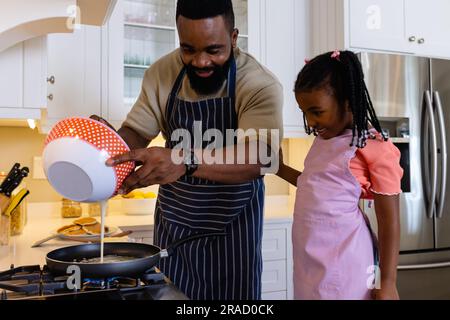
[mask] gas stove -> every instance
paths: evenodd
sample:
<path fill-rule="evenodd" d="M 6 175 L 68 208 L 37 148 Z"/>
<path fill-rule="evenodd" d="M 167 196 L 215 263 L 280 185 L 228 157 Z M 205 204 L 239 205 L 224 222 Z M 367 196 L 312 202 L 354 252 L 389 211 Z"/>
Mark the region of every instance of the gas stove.
<path fill-rule="evenodd" d="M 50 273 L 47 266 L 41 267 L 38 265 L 30 266 L 16 267 L 12 266 L 11 269 L 0 273 L 0 300 L 187 300 L 188 298 L 174 286 L 168 278 L 156 268 L 148 271 L 136 278 L 120 277 L 121 276 L 104 279 L 82 279 L 81 289 L 69 289 L 68 282 L 69 276 L 55 276 Z"/>

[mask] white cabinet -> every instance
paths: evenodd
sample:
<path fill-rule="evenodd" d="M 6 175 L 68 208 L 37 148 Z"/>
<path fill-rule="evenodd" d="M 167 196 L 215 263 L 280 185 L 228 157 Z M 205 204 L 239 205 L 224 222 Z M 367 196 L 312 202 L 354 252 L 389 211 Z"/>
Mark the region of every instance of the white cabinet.
<path fill-rule="evenodd" d="M 46 91 L 45 82 L 40 79 L 45 78 L 46 62 L 45 50 L 46 44 L 45 37 L 42 37 L 29 40 L 18 44 L 0 53 L 0 118 L 28 119 L 29 118 L 35 119 L 40 118 L 40 108 L 45 107 L 45 95 Z"/>
<path fill-rule="evenodd" d="M 74 24 L 84 24 L 101 26 L 106 22 L 117 0 L 38 0 L 1 0 L 0 39 L 0 52 L 19 43 L 34 38 L 44 36 L 51 33 L 72 33 Z"/>
<path fill-rule="evenodd" d="M 293 260 L 292 256 L 291 233 L 292 221 L 285 219 L 273 219 L 269 220 L 265 220 L 264 225 L 262 245 L 263 266 L 262 281 L 262 298 L 265 300 L 280 300 L 293 299 L 292 266 Z M 153 244 L 153 226 L 147 225 L 148 226 L 124 227 L 119 227 L 123 231 L 134 231 L 129 237 L 130 242 Z"/>
<path fill-rule="evenodd" d="M 450 27 L 450 21 L 449 17 L 450 11 L 450 1 L 446 0 L 430 0 L 425 2 L 420 0 L 405 0 L 405 34 L 408 39 L 411 39 L 411 47 L 413 52 L 422 56 L 430 56 L 435 57 L 450 58 L 450 43 L 449 39 Z"/>
<path fill-rule="evenodd" d="M 22 105 L 23 69 L 23 45 L 16 45 L 16 46 L 4 52 L 0 61 L 0 69 L 3 75 L 9 75 L 0 77 L 0 86 L 2 94 L 0 96 L 0 107 L 6 108 L 7 107 L 15 107 L 17 108 Z"/>
<path fill-rule="evenodd" d="M 397 51 L 407 51 L 405 36 L 404 1 L 380 0 L 359 0 L 357 1 L 350 1 L 348 5 L 349 29 L 349 43 L 351 47 L 372 49 L 376 50 Z"/>
<path fill-rule="evenodd" d="M 367 50 L 413 54 L 423 56 L 450 58 L 450 43 L 447 39 L 450 31 L 450 21 L 447 16 L 450 11 L 450 2 L 445 0 L 431 0 L 426 2 L 418 0 L 311 0 L 311 29 L 313 38 L 312 45 L 312 51 L 314 55 L 327 51 L 344 48 L 357 51 Z"/>
<path fill-rule="evenodd" d="M 101 46 L 102 35 L 100 27 L 90 26 L 81 26 L 80 29 L 75 30 L 73 34 L 53 34 L 48 36 L 47 43 L 47 58 L 48 62 L 47 77 L 49 78 L 47 90 L 47 116 L 46 127 L 50 127 L 58 120 L 68 117 L 76 116 L 87 117 L 93 114 L 101 114 L 102 81 Z"/>
<path fill-rule="evenodd" d="M 289 300 L 293 299 L 292 265 L 293 263 L 291 237 L 291 221 L 285 220 L 265 220 L 264 224 L 262 248 L 263 262 L 262 285 L 262 300 Z"/>
<path fill-rule="evenodd" d="M 283 113 L 285 137 L 301 137 L 305 136 L 303 125 L 303 121 L 302 114 L 295 99 L 295 96 L 293 91 L 296 78 L 299 72 L 304 65 L 304 60 L 308 57 L 309 47 L 307 34 L 308 26 L 308 13 L 309 3 L 305 0 L 280 0 L 276 1 L 268 0 L 260 0 L 255 7 L 260 12 L 259 19 L 259 38 L 260 43 L 254 47 L 259 51 L 254 54 L 265 66 L 277 76 L 283 86 L 284 92 L 284 100 Z M 256 19 L 252 23 L 257 23 Z M 250 27 L 254 27 L 251 23 Z"/>
<path fill-rule="evenodd" d="M 0 118 L 29 119 L 42 119 L 40 128 L 43 133 L 47 133 L 54 123 L 64 118 L 74 116 L 88 116 L 92 114 L 101 114 L 102 106 L 107 104 L 105 92 L 108 90 L 107 83 L 102 83 L 103 79 L 108 79 L 103 61 L 108 59 L 107 46 L 102 43 L 103 38 L 102 25 L 107 21 L 117 0 L 88 1 L 84 0 L 73 1 L 65 0 L 59 6 L 46 11 L 42 4 L 35 4 L 36 8 L 25 14 L 20 18 L 33 20 L 29 17 L 37 17 L 41 12 L 52 15 L 60 14 L 66 18 L 62 21 L 65 27 L 67 22 L 75 22 L 69 33 L 52 33 L 60 31 L 53 22 L 54 29 L 28 30 L 24 36 L 32 39 L 20 43 L 0 53 Z M 67 21 L 67 15 L 71 15 L 77 13 L 77 17 Z M 17 9 L 16 7 L 24 4 L 12 4 L 10 8 Z M 36 37 L 36 35 L 50 33 L 48 36 Z M 78 5 L 78 11 L 74 5 Z M 50 4 L 51 0 L 45 3 Z"/>

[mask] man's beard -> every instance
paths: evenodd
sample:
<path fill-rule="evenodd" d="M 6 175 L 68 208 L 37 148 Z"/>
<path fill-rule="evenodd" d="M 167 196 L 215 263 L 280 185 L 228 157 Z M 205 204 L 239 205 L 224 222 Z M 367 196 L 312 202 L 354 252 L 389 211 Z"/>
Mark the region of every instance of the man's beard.
<path fill-rule="evenodd" d="M 230 57 L 227 61 L 223 66 L 219 66 L 215 65 L 211 67 L 205 68 L 196 68 L 191 64 L 185 65 L 186 67 L 187 73 L 192 89 L 196 92 L 201 95 L 210 95 L 217 92 L 223 85 L 227 79 L 232 57 L 230 54 Z M 200 77 L 195 73 L 199 71 L 208 72 L 213 71 L 212 75 L 207 78 Z"/>

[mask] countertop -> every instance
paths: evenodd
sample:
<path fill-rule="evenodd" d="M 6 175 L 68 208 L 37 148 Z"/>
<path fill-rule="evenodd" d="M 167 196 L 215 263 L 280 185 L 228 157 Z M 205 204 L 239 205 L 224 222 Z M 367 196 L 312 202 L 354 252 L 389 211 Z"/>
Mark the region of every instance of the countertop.
<path fill-rule="evenodd" d="M 9 246 L 0 246 L 0 272 L 9 269 L 12 263 L 16 266 L 35 265 L 45 265 L 45 257 L 48 252 L 64 246 L 78 245 L 81 243 L 67 240 L 53 239 L 37 248 L 31 248 L 32 243 L 49 236 L 60 227 L 66 225 L 71 224 L 74 219 L 63 219 L 60 215 L 60 203 L 30 203 L 28 206 L 28 222 L 21 235 L 12 237 Z M 147 230 L 152 229 L 153 223 L 153 215 L 139 216 L 134 216 L 126 215 L 121 212 L 120 204 L 114 200 L 110 202 L 110 211 L 106 219 L 106 225 L 121 228 L 137 230 Z M 292 198 L 287 196 L 268 196 L 265 200 L 265 225 L 276 223 L 290 223 L 292 220 L 292 216 L 294 204 Z M 113 239 L 113 241 L 127 241 L 127 238 Z"/>

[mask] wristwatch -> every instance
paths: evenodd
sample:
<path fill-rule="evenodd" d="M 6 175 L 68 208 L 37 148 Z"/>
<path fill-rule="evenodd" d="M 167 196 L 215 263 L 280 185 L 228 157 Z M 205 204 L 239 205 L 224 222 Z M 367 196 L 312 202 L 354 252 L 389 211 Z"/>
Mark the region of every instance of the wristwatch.
<path fill-rule="evenodd" d="M 191 153 L 187 153 L 184 159 L 184 163 L 186 168 L 185 175 L 187 176 L 191 176 L 198 170 L 198 166 L 199 166 L 197 157 L 195 155 L 194 151 L 189 152 Z"/>

